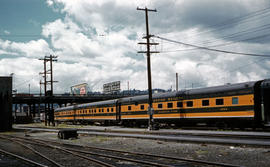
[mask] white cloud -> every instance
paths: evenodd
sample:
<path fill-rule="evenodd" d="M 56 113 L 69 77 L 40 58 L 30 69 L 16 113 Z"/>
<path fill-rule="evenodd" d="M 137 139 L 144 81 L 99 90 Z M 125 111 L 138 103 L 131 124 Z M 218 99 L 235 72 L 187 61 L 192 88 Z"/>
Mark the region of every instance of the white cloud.
<path fill-rule="evenodd" d="M 10 32 L 6 30 L 4 30 L 4 33 L 8 35 L 10 34 Z"/>
<path fill-rule="evenodd" d="M 46 2 L 48 6 L 51 6 L 55 3 L 51 0 L 47 0 Z"/>
<path fill-rule="evenodd" d="M 20 92 L 28 92 L 28 85 L 30 84 L 32 92 L 38 93 L 39 87 L 39 77 L 38 73 L 42 68 L 42 62 L 37 59 L 35 59 L 23 57 L 24 58 L 15 58 L 17 59 L 12 58 L 8 59 L 9 58 L 0 59 L 0 75 L 8 76 L 12 73 L 14 73 L 14 77 L 13 82 L 14 88 L 12 89 L 17 89 L 19 93 Z"/>
<path fill-rule="evenodd" d="M 42 57 L 46 55 L 46 54 L 50 54 L 52 52 L 48 45 L 48 44 L 45 40 L 41 39 L 35 41 L 35 40 L 30 41 L 25 43 L 23 42 L 18 42 L 6 41 L 2 41 L 0 38 L 0 50 L 1 48 L 7 52 L 11 52 L 16 53 L 16 55 L 24 56 L 33 58 Z"/>
<path fill-rule="evenodd" d="M 63 65 L 62 69 L 73 67 L 74 77 L 79 79 L 77 82 L 87 82 L 91 85 L 99 84 L 95 88 L 101 90 L 101 84 L 115 80 L 120 80 L 124 83 L 128 81 L 137 89 L 147 89 L 146 61 L 146 57 L 142 54 L 137 55 L 135 50 L 139 50 L 137 44 L 145 32 L 144 13 L 136 10 L 137 6 L 142 7 L 157 8 L 159 12 L 150 14 L 150 30 L 159 35 L 181 41 L 185 41 L 189 43 L 195 43 L 209 38 L 215 41 L 216 37 L 211 34 L 205 34 L 198 36 L 193 35 L 201 31 L 201 24 L 208 24 L 207 17 L 208 13 L 202 10 L 200 6 L 209 6 L 212 1 L 210 0 L 200 4 L 194 2 L 176 1 L 123 1 L 119 0 L 115 1 L 111 0 L 91 1 L 81 0 L 77 1 L 59 0 L 54 0 L 54 3 L 64 5 L 60 10 L 67 15 L 63 21 L 59 19 L 43 26 L 43 35 L 50 38 L 52 45 L 63 62 L 68 61 L 72 63 Z M 153 87 L 167 89 L 172 86 L 175 87 L 175 73 L 178 72 L 182 78 L 183 83 L 180 88 L 195 86 L 205 86 L 218 85 L 230 82 L 246 81 L 256 79 L 265 78 L 266 73 L 263 73 L 255 75 L 251 68 L 243 68 L 235 72 L 229 71 L 234 67 L 242 66 L 243 59 L 251 63 L 255 59 L 243 56 L 228 55 L 220 53 L 194 50 L 193 52 L 180 52 L 164 53 L 152 55 L 152 75 Z M 218 15 L 219 19 L 231 17 L 235 12 L 239 15 L 247 11 L 256 10 L 242 1 L 233 2 L 229 1 L 223 3 L 224 6 L 233 4 L 242 10 L 237 11 L 231 9 L 232 13 L 226 16 Z M 234 51 L 245 52 L 255 52 L 263 45 L 249 44 L 239 44 L 234 46 Z M 171 45 L 166 42 L 155 40 L 161 43 L 156 49 L 164 51 L 164 50 L 191 49 L 178 45 Z M 221 5 L 216 5 L 216 10 L 229 12 L 226 8 Z M 190 11 L 187 9 L 196 9 L 196 13 L 189 16 Z M 187 17 L 192 20 L 186 26 L 181 24 L 185 24 Z M 256 66 L 256 70 L 262 71 L 263 67 Z M 204 19 L 195 23 L 200 15 Z M 179 10 L 183 6 L 187 8 L 184 10 Z M 250 67 L 254 67 L 253 63 Z"/>
<path fill-rule="evenodd" d="M 145 1 L 107 0 L 90 1 L 86 0 L 46 0 L 47 5 L 56 12 L 60 12 L 66 16 L 42 25 L 42 35 L 47 40 L 41 39 L 24 42 L 16 42 L 5 40 L 0 40 L 0 55 L 24 56 L 26 58 L 0 59 L 1 63 L 9 64 L 12 68 L 6 66 L 2 67 L 6 74 L 11 73 L 13 67 L 18 75 L 24 75 L 30 79 L 26 72 L 34 76 L 43 69 L 42 62 L 37 63 L 36 59 L 52 53 L 60 57 L 54 65 L 55 80 L 60 81 L 55 85 L 56 92 L 69 91 L 69 87 L 78 83 L 87 82 L 92 90 L 102 90 L 102 84 L 118 80 L 122 81 L 122 89 L 126 89 L 126 84 L 128 80 L 131 88 L 147 89 L 146 56 L 141 54 L 136 54 L 137 50 L 146 50 L 136 43 L 144 41 L 143 37 L 145 33 L 145 20 L 144 12 L 136 10 L 137 6 L 142 7 L 156 8 L 158 12 L 149 14 L 150 33 L 164 37 L 193 44 L 204 45 L 205 40 L 216 41 L 208 45 L 213 45 L 232 41 L 220 38 L 224 35 L 234 32 L 238 29 L 256 25 L 251 22 L 247 25 L 237 24 L 227 32 L 219 31 L 208 33 L 200 33 L 209 30 L 209 26 L 265 7 L 267 2 L 256 2 L 254 6 L 249 4 L 254 1 L 233 0 L 223 1 L 219 3 L 213 3 L 213 0 L 199 1 L 192 0 L 188 1 L 179 1 L 171 0 L 165 1 L 149 0 Z M 171 87 L 175 88 L 175 73 L 178 72 L 180 76 L 180 88 L 218 85 L 230 82 L 232 83 L 267 78 L 268 74 L 269 59 L 261 62 L 260 58 L 234 55 L 198 50 L 190 51 L 166 52 L 152 55 L 152 75 L 153 87 L 167 89 Z M 258 53 L 269 53 L 268 43 L 239 43 L 218 48 L 241 52 Z M 156 42 L 160 42 L 159 46 L 151 47 L 152 50 L 163 51 L 170 51 L 188 49 L 192 48 L 152 38 Z M 30 64 L 34 67 L 23 69 L 12 64 L 12 60 L 19 64 L 23 64 L 30 60 L 40 65 Z M 31 85 L 38 85 L 39 80 L 34 77 L 31 81 Z M 256 24 L 261 23 L 257 19 Z"/>

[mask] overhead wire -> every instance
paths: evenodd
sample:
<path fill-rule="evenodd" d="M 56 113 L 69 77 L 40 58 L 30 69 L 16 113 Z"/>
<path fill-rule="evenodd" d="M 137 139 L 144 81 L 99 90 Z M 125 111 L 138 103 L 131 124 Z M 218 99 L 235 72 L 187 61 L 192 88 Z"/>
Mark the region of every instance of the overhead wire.
<path fill-rule="evenodd" d="M 172 43 L 177 43 L 183 45 L 192 47 L 200 49 L 205 50 L 216 52 L 226 53 L 231 54 L 241 55 L 252 56 L 267 57 L 269 57 L 270 59 L 270 55 L 257 54 L 249 53 L 238 52 L 230 51 L 223 50 L 217 49 L 212 49 L 207 47 L 199 46 L 195 45 L 182 42 L 174 40 L 168 39 L 163 37 L 157 36 L 152 36 L 166 41 L 174 42 Z"/>
<path fill-rule="evenodd" d="M 191 34 L 191 38 L 189 33 L 189 39 L 193 39 L 195 36 L 210 32 L 221 30 L 223 30 L 226 28 L 230 28 L 229 25 L 231 25 L 231 26 L 236 23 L 237 23 L 239 27 L 241 24 L 249 22 L 254 20 L 254 17 L 259 16 L 263 15 L 261 14 L 267 14 L 263 16 L 264 17 L 268 16 L 270 13 L 270 7 L 269 7 L 249 13 L 245 15 L 224 21 L 225 22 L 218 23 L 208 27 L 209 28 L 219 27 L 222 26 L 222 28 L 211 29 L 206 31 L 200 32 L 194 35 Z M 219 38 L 224 39 L 231 39 L 231 40 L 242 36 L 249 35 L 256 35 L 255 32 L 257 32 L 269 29 L 270 28 L 269 26 L 270 24 L 266 24 L 261 26 L 255 27 L 241 31 L 234 33 L 225 35 Z M 200 39 L 195 39 L 200 41 L 198 42 L 194 43 L 197 45 L 201 45 L 210 44 L 215 42 L 219 42 L 219 39 L 211 39 L 205 40 L 205 36 L 201 42 Z M 259 18 L 255 18 L 257 22 L 257 20 L 262 19 L 262 17 L 261 17 Z M 250 18 L 253 18 L 251 21 Z"/>
<path fill-rule="evenodd" d="M 191 37 L 200 35 L 208 33 L 222 30 L 227 28 L 228 27 L 237 23 L 238 25 L 241 24 L 252 21 L 254 20 L 254 17 L 259 16 L 265 14 L 267 14 L 261 17 L 261 18 L 265 17 L 269 14 L 270 10 L 270 7 L 268 7 L 257 11 L 246 14 L 247 15 L 242 15 L 242 16 L 227 20 L 223 22 L 212 25 L 207 27 L 208 29 L 204 31 L 199 32 L 195 34 L 191 34 Z M 219 27 L 220 28 L 215 28 L 215 27 Z M 252 17 L 253 19 L 251 19 Z"/>
<path fill-rule="evenodd" d="M 270 36 L 270 32 L 269 34 L 266 34 L 259 36 L 245 39 L 234 41 L 229 42 L 220 44 L 212 45 L 206 47 L 208 48 L 221 47 L 230 45 L 235 44 L 239 42 L 250 41 L 261 39 L 266 38 Z M 175 52 L 188 51 L 192 51 L 199 50 L 202 48 L 194 48 L 190 49 L 181 49 L 171 50 L 161 51 L 164 53 Z"/>
<path fill-rule="evenodd" d="M 257 32 L 261 32 L 261 31 L 270 29 L 270 24 L 265 24 L 267 25 L 258 26 L 260 27 L 255 27 L 234 33 L 228 35 L 222 36 L 217 39 L 213 40 L 206 40 L 195 44 L 207 44 L 217 42 L 221 40 L 225 40 L 227 39 L 234 40 L 232 39 L 237 38 L 243 36 L 249 35 L 250 36 L 254 34 L 251 34 Z"/>

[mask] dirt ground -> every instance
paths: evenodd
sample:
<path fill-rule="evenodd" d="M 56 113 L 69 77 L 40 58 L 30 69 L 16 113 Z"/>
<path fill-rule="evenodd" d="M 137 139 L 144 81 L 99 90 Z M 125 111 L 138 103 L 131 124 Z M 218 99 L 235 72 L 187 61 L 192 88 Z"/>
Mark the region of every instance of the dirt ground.
<path fill-rule="evenodd" d="M 224 145 L 204 144 L 200 144 L 182 143 L 159 141 L 155 140 L 141 139 L 126 138 L 116 137 L 92 136 L 84 135 L 79 135 L 78 139 L 61 140 L 57 138 L 57 134 L 55 133 L 41 132 L 43 133 L 30 133 L 26 133 L 32 137 L 44 139 L 55 140 L 75 144 L 93 146 L 97 147 L 119 149 L 129 151 L 134 151 L 138 152 L 158 154 L 179 157 L 197 159 L 210 161 L 227 163 L 244 166 L 251 167 L 266 167 L 270 166 L 270 148 L 239 147 L 235 146 Z"/>

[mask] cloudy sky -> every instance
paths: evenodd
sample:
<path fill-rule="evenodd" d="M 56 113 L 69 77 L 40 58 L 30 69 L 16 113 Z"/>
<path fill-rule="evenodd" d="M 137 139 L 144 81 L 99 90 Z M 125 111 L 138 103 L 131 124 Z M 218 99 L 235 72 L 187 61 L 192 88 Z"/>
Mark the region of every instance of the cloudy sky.
<path fill-rule="evenodd" d="M 0 76 L 7 76 L 14 72 L 14 88 L 21 92 L 28 92 L 29 84 L 32 93 L 39 93 L 39 83 L 42 78 L 39 74 L 43 69 L 43 62 L 38 59 L 51 54 L 58 56 L 58 62 L 53 63 L 54 73 L 54 79 L 58 81 L 55 85 L 55 93 L 69 92 L 71 86 L 81 83 L 87 83 L 92 91 L 101 91 L 104 83 L 121 80 L 121 89 L 126 90 L 128 81 L 131 89 L 147 90 L 146 55 L 136 53 L 147 48 L 136 43 L 145 41 L 141 38 L 145 35 L 145 19 L 144 12 L 136 10 L 137 7 L 147 7 L 158 11 L 149 13 L 150 34 L 173 40 L 210 48 L 229 51 L 265 55 L 270 55 L 270 2 L 266 0 L 176 0 L 75 0 L 0 0 Z M 270 78 L 270 57 L 236 55 L 202 50 L 155 38 L 151 38 L 151 42 L 159 42 L 158 46 L 150 47 L 154 51 L 160 51 L 160 54 L 151 54 L 153 88 L 175 89 L 175 72 L 179 73 L 179 85 L 180 89 L 211 86 Z"/>

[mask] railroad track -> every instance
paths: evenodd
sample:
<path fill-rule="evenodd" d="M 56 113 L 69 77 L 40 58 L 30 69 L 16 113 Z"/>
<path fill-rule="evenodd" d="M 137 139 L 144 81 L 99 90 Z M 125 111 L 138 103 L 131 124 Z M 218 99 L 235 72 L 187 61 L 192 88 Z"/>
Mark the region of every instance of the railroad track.
<path fill-rule="evenodd" d="M 17 144 L 27 152 L 29 150 L 35 154 L 36 155 L 30 154 L 20 155 L 13 153 L 10 153 L 16 155 L 30 161 L 28 163 L 38 166 L 44 167 L 45 166 L 56 166 L 60 167 L 67 166 L 90 166 L 88 165 L 94 166 L 114 167 L 114 166 L 108 163 L 103 162 L 93 158 L 85 156 L 69 150 L 59 147 L 48 144 L 44 142 L 39 142 L 29 139 L 18 138 L 11 136 L 0 136 L 0 138 L 4 140 L 13 142 L 13 143 Z M 17 151 L 13 149 L 13 152 Z M 11 152 L 7 151 L 5 151 L 9 153 Z M 87 162 L 90 161 L 91 163 Z M 61 161 L 59 162 L 56 161 Z"/>
<path fill-rule="evenodd" d="M 46 140 L 28 138 L 24 137 L 4 136 L 0 136 L 0 138 L 11 141 L 17 144 L 24 145 L 25 148 L 32 149 L 36 148 L 36 150 L 41 147 L 44 147 L 60 151 L 74 156 L 71 160 L 75 160 L 75 156 L 79 158 L 87 160 L 93 162 L 97 166 L 148 166 L 168 167 L 179 166 L 217 166 L 234 167 L 238 167 L 237 165 L 213 162 L 198 160 L 174 157 L 164 155 L 148 154 L 149 153 L 132 152 L 119 150 L 94 147 L 78 145 L 66 144 L 59 142 L 48 141 Z M 55 162 L 56 160 L 51 159 L 47 157 L 40 151 L 35 154 L 42 154 L 38 155 L 44 158 L 48 161 L 55 166 L 67 166 L 63 164 L 61 165 Z"/>
<path fill-rule="evenodd" d="M 1 161 L 6 161 L 3 165 L 7 166 L 11 166 L 12 163 L 12 166 L 16 166 L 27 167 L 31 166 L 40 167 L 47 167 L 47 166 L 37 162 L 31 160 L 19 155 L 15 154 L 11 152 L 0 149 Z"/>
<path fill-rule="evenodd" d="M 124 137 L 131 138 L 148 139 L 155 140 L 179 142 L 200 143 L 220 144 L 225 145 L 223 144 L 230 145 L 238 145 L 236 146 L 242 145 L 246 146 L 265 147 L 270 147 L 270 133 L 264 132 L 246 132 L 224 131 L 198 131 L 194 130 L 188 131 L 149 131 L 151 132 L 145 131 L 133 131 L 122 129 L 124 130 L 113 130 L 109 129 L 105 130 L 96 130 L 82 129 L 78 129 L 78 134 L 102 136 L 115 137 Z M 54 132 L 58 132 L 58 129 L 37 128 L 29 127 L 20 127 L 17 129 L 24 130 L 43 131 Z"/>

